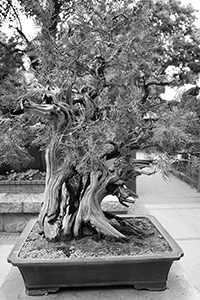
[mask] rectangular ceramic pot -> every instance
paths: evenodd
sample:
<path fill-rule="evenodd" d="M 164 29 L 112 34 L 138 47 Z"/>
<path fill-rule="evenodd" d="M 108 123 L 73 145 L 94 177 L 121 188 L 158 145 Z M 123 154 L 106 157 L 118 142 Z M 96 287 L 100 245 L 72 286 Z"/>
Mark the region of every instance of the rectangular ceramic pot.
<path fill-rule="evenodd" d="M 81 259 L 31 259 L 20 259 L 18 255 L 29 233 L 34 225 L 36 220 L 31 220 L 26 227 L 8 257 L 8 262 L 19 268 L 24 280 L 26 291 L 29 295 L 40 295 L 56 291 L 62 287 L 91 286 L 132 285 L 135 289 L 161 290 L 165 290 L 168 273 L 173 262 L 180 259 L 183 255 L 183 251 L 169 234 L 153 216 L 144 216 L 150 220 L 169 244 L 172 250 L 169 254 L 143 255 L 120 257 L 105 257 Z M 129 218 L 134 216 L 125 216 Z M 136 216 L 142 218 L 143 216 Z"/>

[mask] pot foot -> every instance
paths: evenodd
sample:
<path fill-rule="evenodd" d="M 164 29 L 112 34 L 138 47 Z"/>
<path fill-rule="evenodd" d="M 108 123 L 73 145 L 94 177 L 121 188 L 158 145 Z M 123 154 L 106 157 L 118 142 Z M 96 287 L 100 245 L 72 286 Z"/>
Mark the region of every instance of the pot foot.
<path fill-rule="evenodd" d="M 26 288 L 26 294 L 29 296 L 37 296 L 48 295 L 50 293 L 56 293 L 59 289 L 59 287 L 51 287 L 53 288 L 48 288 L 34 289 L 30 289 Z"/>
<path fill-rule="evenodd" d="M 138 290 L 142 290 L 157 291 L 164 291 L 166 288 L 166 281 L 162 281 L 164 282 L 159 282 L 147 283 L 149 282 L 136 283 L 134 284 L 134 288 Z"/>

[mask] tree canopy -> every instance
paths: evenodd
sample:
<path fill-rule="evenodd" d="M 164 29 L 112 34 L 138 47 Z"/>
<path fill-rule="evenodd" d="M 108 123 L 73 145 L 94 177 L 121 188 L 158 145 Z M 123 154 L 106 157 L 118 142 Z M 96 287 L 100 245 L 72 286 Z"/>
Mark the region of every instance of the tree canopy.
<path fill-rule="evenodd" d="M 187 83 L 195 83 L 198 75 L 200 66 L 199 31 L 194 24 L 195 18 L 194 9 L 190 6 L 184 7 L 177 1 L 114 1 L 68 1 L 52 0 L 47 3 L 42 1 L 28 1 L 18 0 L 16 6 L 16 1 L 4 0 L 1 10 L 1 18 L 4 22 L 8 19 L 16 31 L 11 45 L 2 38 L 2 48 L 6 57 L 2 57 L 4 64 L 4 78 L 22 65 L 21 60 L 22 54 L 29 58 L 34 80 L 28 84 L 23 80 L 10 78 L 2 82 L 2 101 L 3 111 L 8 112 L 12 110 L 18 100 L 29 92 L 37 94 L 41 100 L 51 89 L 58 99 L 62 99 L 69 104 L 74 103 L 82 116 L 84 110 L 87 130 L 82 131 L 79 138 L 72 141 L 85 147 L 85 137 L 91 136 L 92 141 L 91 157 L 102 151 L 99 146 L 111 138 L 114 129 L 115 133 L 114 142 L 116 146 L 113 151 L 128 152 L 132 149 L 157 147 L 161 150 L 173 152 L 187 143 L 188 135 L 183 131 L 181 136 L 176 124 L 171 131 L 171 126 L 166 129 L 164 125 L 166 114 L 171 123 L 174 118 L 174 114 L 181 116 L 179 111 L 165 111 L 166 106 L 160 96 L 166 86 L 175 86 Z M 23 27 L 19 17 L 21 12 L 34 19 L 37 25 L 41 29 L 33 40 L 29 41 L 23 32 Z M 155 111 L 160 120 L 155 124 L 147 125 L 147 116 L 155 115 Z M 168 142 L 168 137 L 173 137 L 174 145 Z M 10 63 L 11 55 L 14 63 Z M 19 42 L 21 47 L 16 47 Z M 17 81 L 14 85 L 12 80 Z"/>

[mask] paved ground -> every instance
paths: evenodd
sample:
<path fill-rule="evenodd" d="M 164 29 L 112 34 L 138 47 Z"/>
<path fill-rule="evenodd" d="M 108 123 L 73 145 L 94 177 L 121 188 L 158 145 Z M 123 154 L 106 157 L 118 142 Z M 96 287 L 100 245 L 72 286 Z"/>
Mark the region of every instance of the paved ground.
<path fill-rule="evenodd" d="M 180 260 L 180 264 L 189 278 L 191 282 L 197 289 L 200 293 L 200 226 L 199 218 L 200 214 L 200 193 L 197 193 L 196 189 L 191 188 L 189 185 L 183 182 L 172 175 L 168 181 L 164 181 L 159 173 L 149 177 L 145 176 L 142 176 L 137 179 L 137 192 L 140 198 L 139 201 L 145 205 L 150 214 L 154 215 L 179 244 L 182 248 L 184 252 L 184 257 Z"/>
<path fill-rule="evenodd" d="M 143 175 L 137 179 L 137 192 L 139 195 L 139 201 L 141 201 L 150 214 L 154 215 L 167 230 L 175 239 L 182 248 L 185 254 L 183 258 L 172 267 L 172 273 L 170 270 L 169 281 L 171 286 L 170 291 L 173 294 L 165 294 L 169 292 L 160 294 L 149 295 L 135 292 L 136 299 L 169 299 L 169 296 L 176 299 L 186 299 L 191 300 L 196 299 L 200 299 L 200 250 L 200 226 L 199 222 L 200 206 L 200 193 L 197 193 L 196 190 L 173 176 L 167 182 L 163 180 L 160 174 L 157 174 L 149 177 Z M 0 249 L 0 287 L 3 282 L 11 267 L 6 261 L 7 256 L 15 241 L 16 237 L 15 235 L 1 235 L 0 240 L 1 244 Z M 127 298 L 123 292 L 121 297 L 117 296 L 112 299 L 130 299 L 134 295 L 126 291 Z M 173 286 L 177 287 L 173 290 Z M 143 294 L 144 298 L 140 298 Z M 175 267 L 175 272 L 173 271 Z"/>
<path fill-rule="evenodd" d="M 5 279 L 11 268 L 11 265 L 7 263 L 7 257 L 13 246 L 19 236 L 19 234 L 6 234 L 0 233 L 0 286 L 1 286 Z"/>

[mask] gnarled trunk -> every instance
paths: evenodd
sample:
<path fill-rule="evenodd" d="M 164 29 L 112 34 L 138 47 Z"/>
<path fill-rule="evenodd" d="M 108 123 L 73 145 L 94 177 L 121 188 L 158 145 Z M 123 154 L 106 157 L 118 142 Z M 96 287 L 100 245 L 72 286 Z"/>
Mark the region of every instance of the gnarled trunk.
<path fill-rule="evenodd" d="M 87 175 L 87 178 L 75 173 L 73 169 L 70 166 L 68 158 L 64 160 L 61 165 L 56 160 L 52 150 L 53 145 L 51 142 L 51 149 L 47 149 L 46 156 L 47 171 L 46 178 L 46 185 L 44 193 L 43 203 L 39 217 L 39 223 L 46 236 L 48 239 L 65 238 L 74 236 L 76 237 L 82 234 L 82 226 L 87 225 L 96 232 L 106 235 L 113 236 L 117 238 L 122 238 L 125 236 L 111 225 L 105 216 L 101 208 L 101 203 L 105 196 L 111 193 L 114 195 L 119 193 L 123 189 L 123 195 L 124 199 L 130 196 L 135 196 L 133 192 L 123 187 L 123 183 L 116 175 L 109 171 L 107 167 L 102 165 L 97 171 L 93 171 Z M 73 181 L 73 176 L 77 176 L 76 184 L 70 183 L 70 181 Z"/>
<path fill-rule="evenodd" d="M 142 163 L 135 160 L 134 165 L 128 164 L 126 159 L 119 160 L 112 169 L 108 168 L 105 161 L 105 155 L 99 156 L 88 170 L 84 170 L 78 166 L 82 165 L 85 157 L 90 158 L 87 153 L 87 149 L 82 149 L 78 146 L 74 155 L 74 149 L 70 143 L 70 139 L 73 133 L 80 129 L 82 124 L 82 118 L 68 104 L 60 102 L 53 104 L 38 104 L 26 99 L 21 102 L 21 105 L 24 110 L 46 118 L 52 126 L 51 139 L 46 151 L 46 183 L 42 207 L 39 216 L 39 224 L 46 237 L 51 240 L 55 239 L 76 237 L 84 234 L 82 229 L 86 227 L 92 233 L 97 233 L 117 238 L 125 238 L 120 229 L 123 222 L 116 216 L 114 223 L 110 214 L 105 215 L 101 208 L 101 203 L 105 196 L 110 195 L 116 195 L 122 205 L 128 206 L 124 202 L 134 202 L 134 198 L 138 196 L 135 193 L 127 188 L 124 183 L 129 178 L 134 179 L 137 175 L 142 173 L 142 168 L 148 165 L 151 162 Z M 88 112 L 85 112 L 86 124 L 88 121 Z"/>
<path fill-rule="evenodd" d="M 62 186 L 65 181 L 66 177 L 70 177 L 70 169 L 67 163 L 67 159 L 60 164 L 55 154 L 55 147 L 56 142 L 52 140 L 48 148 L 47 148 L 45 157 L 46 163 L 46 178 L 45 189 L 43 197 L 43 202 L 41 210 L 39 216 L 39 222 L 40 226 L 44 229 L 45 235 L 49 239 L 56 238 L 60 233 L 60 222 L 58 222 L 58 217 L 60 213 L 60 206 L 64 196 L 62 192 Z"/>

